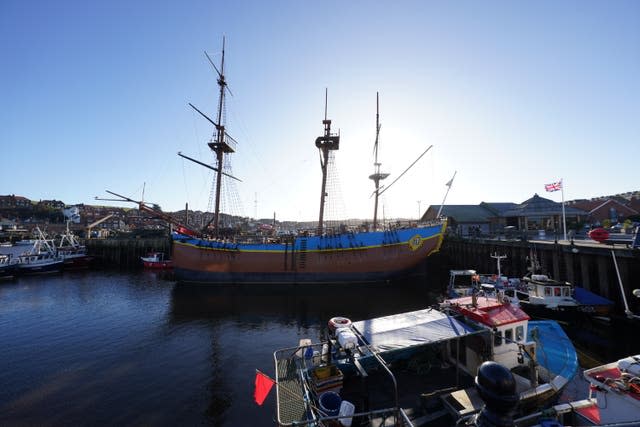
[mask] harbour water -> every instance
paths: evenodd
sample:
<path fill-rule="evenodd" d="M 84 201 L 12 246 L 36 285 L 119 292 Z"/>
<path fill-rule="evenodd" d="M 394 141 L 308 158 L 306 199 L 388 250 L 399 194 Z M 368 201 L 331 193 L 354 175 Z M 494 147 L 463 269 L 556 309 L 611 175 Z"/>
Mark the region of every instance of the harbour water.
<path fill-rule="evenodd" d="M 210 288 L 178 285 L 163 273 L 147 272 L 80 271 L 48 276 L 22 277 L 0 285 L 0 425 L 116 425 L 120 426 L 161 425 L 274 426 L 274 392 L 261 407 L 252 402 L 255 368 L 273 376 L 272 352 L 277 349 L 296 345 L 301 338 L 318 339 L 325 330 L 328 319 L 338 314 L 355 320 L 422 308 L 434 302 L 437 294 L 426 290 L 441 290 L 446 282 L 446 275 L 426 284 L 423 280 L 388 285 L 360 286 L 350 290 L 337 286 L 308 289 L 292 286 L 277 288 Z M 621 338 L 605 332 L 597 335 L 606 357 L 623 357 L 627 351 L 640 351 L 610 342 Z M 582 387 L 578 382 L 569 393 L 580 394 Z"/>

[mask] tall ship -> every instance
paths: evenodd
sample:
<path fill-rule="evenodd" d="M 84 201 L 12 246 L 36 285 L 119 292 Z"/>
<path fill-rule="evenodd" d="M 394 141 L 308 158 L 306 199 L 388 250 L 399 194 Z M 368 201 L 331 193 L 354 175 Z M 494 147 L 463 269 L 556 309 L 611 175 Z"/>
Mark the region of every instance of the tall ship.
<path fill-rule="evenodd" d="M 215 209 L 209 235 L 205 236 L 204 231 L 196 231 L 178 224 L 178 231 L 173 233 L 172 257 L 176 279 L 180 282 L 210 284 L 250 284 L 283 283 L 309 284 L 318 283 L 359 283 L 387 281 L 414 269 L 441 246 L 446 221 L 408 226 L 379 226 L 377 219 L 378 197 L 382 191 L 378 182 L 389 175 L 380 172 L 380 165 L 377 160 L 378 135 L 380 127 L 376 114 L 376 129 L 374 174 L 369 177 L 375 182 L 375 208 L 373 226 L 350 231 L 344 227 L 338 230 L 326 226 L 324 217 L 327 195 L 327 175 L 332 153 L 339 149 L 340 136 L 331 131 L 332 120 L 328 119 L 325 97 L 325 117 L 322 123 L 325 132 L 314 141 L 320 153 L 322 181 L 317 229 L 275 240 L 247 242 L 237 236 L 230 236 L 220 226 L 220 198 L 223 179 L 237 179 L 223 170 L 225 156 L 235 152 L 237 142 L 228 135 L 224 124 L 225 96 L 228 90 L 224 72 L 224 39 L 220 68 L 209 59 L 218 75 L 219 95 L 216 119 L 211 119 L 191 104 L 194 109 L 215 127 L 214 135 L 208 145 L 216 159 L 215 167 L 178 153 L 181 156 L 215 171 Z"/>

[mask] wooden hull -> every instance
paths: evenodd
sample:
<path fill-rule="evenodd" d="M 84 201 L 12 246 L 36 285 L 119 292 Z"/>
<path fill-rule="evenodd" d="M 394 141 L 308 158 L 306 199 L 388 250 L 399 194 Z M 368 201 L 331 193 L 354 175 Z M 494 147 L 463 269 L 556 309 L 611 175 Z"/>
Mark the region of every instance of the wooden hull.
<path fill-rule="evenodd" d="M 252 244 L 232 244 L 186 237 L 179 235 L 174 236 L 172 257 L 177 281 L 208 284 L 253 283 L 360 283 L 386 281 L 414 268 L 440 248 L 446 223 L 441 223 L 433 226 L 403 229 L 382 232 L 350 233 L 326 237 L 299 237 L 290 243 Z"/>

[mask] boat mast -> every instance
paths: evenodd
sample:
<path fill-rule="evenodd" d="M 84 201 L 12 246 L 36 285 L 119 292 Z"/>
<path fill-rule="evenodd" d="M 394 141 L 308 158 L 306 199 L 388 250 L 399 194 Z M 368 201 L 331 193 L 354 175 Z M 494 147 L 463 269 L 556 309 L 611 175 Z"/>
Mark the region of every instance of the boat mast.
<path fill-rule="evenodd" d="M 323 121 L 324 129 L 324 135 L 316 138 L 315 145 L 320 151 L 320 162 L 322 173 L 322 179 L 318 227 L 317 234 L 322 236 L 323 232 L 323 224 L 324 208 L 327 194 L 326 193 L 327 170 L 329 154 L 330 150 L 339 150 L 339 135 L 331 134 L 331 120 L 327 119 L 327 97 L 328 92 L 325 88 L 325 117 Z"/>
<path fill-rule="evenodd" d="M 497 252 L 490 256 L 495 259 L 496 259 L 497 265 L 497 272 L 498 270 L 497 277 L 500 278 L 501 276 L 501 261 L 502 259 L 506 259 L 508 257 L 505 255 L 498 255 Z"/>
<path fill-rule="evenodd" d="M 374 232 L 377 228 L 377 216 L 379 193 L 379 182 L 390 175 L 387 173 L 380 173 L 380 169 L 381 163 L 378 162 L 378 155 L 379 133 L 381 126 L 379 122 L 379 94 L 377 91 L 376 96 L 376 136 L 374 144 L 374 173 L 368 177 L 373 180 L 375 185 L 375 193 L 374 191 L 375 199 L 374 205 L 373 228 Z"/>
<path fill-rule="evenodd" d="M 223 36 L 222 54 L 220 70 L 215 69 L 218 73 L 219 96 L 217 120 L 214 124 L 217 132 L 216 139 L 208 143 L 211 150 L 215 153 L 217 161 L 215 199 L 215 208 L 213 222 L 214 234 L 217 238 L 219 236 L 220 200 L 221 188 L 222 182 L 224 154 L 229 154 L 235 152 L 234 148 L 227 143 L 225 127 L 223 123 L 223 115 L 225 92 L 227 85 L 224 74 L 225 44 L 225 39 Z"/>
<path fill-rule="evenodd" d="M 217 121 L 213 120 L 191 103 L 188 104 L 197 112 L 214 126 L 216 130 L 216 136 L 207 145 L 216 154 L 217 167 L 211 166 L 203 162 L 197 160 L 178 152 L 179 156 L 208 168 L 216 172 L 215 203 L 214 217 L 203 228 L 201 232 L 204 232 L 213 222 L 215 238 L 219 236 L 220 199 L 222 180 L 223 175 L 238 181 L 242 181 L 241 180 L 227 173 L 223 172 L 224 158 L 224 154 L 229 154 L 234 153 L 237 143 L 225 130 L 223 113 L 224 109 L 225 90 L 232 94 L 227 85 L 224 73 L 225 39 L 223 36 L 222 56 L 220 69 L 218 69 L 205 50 L 205 56 L 218 75 L 217 82 L 220 88 L 218 107 Z"/>

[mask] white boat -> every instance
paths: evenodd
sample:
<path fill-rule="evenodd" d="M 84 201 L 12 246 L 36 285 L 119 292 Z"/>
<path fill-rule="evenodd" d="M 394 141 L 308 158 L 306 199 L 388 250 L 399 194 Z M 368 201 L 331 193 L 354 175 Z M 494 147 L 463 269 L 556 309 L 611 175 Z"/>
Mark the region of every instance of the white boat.
<path fill-rule="evenodd" d="M 56 247 L 56 252 L 63 260 L 64 268 L 87 268 L 93 257 L 88 255 L 86 247 L 80 243 L 75 235 L 70 230 L 69 225 L 70 221 L 67 221 L 67 227 L 66 232 L 62 235 L 59 243 Z"/>
<path fill-rule="evenodd" d="M 529 272 L 522 280 L 524 285 L 514 290 L 512 295 L 516 297 L 528 313 L 535 316 L 548 317 L 565 320 L 571 320 L 582 315 L 595 316 L 605 316 L 609 314 L 614 304 L 609 300 L 593 293 L 584 288 L 575 287 L 569 282 L 551 279 L 548 275 L 538 273 L 539 267 L 535 255 L 532 254 Z"/>
<path fill-rule="evenodd" d="M 0 279 L 9 279 L 13 278 L 16 272 L 17 268 L 17 261 L 9 254 L 0 254 Z"/>
<path fill-rule="evenodd" d="M 574 347 L 555 321 L 529 322 L 529 317 L 517 307 L 490 298 L 479 298 L 473 307 L 472 296 L 446 302 L 444 310 L 427 309 L 353 322 L 345 318 L 332 318 L 329 323 L 330 336 L 327 341 L 314 344 L 309 340 L 302 340 L 299 346 L 276 351 L 274 355 L 276 375 L 277 423 L 282 426 L 327 426 L 338 419 L 345 426 L 357 419 L 357 425 L 366 426 L 390 425 L 411 426 L 434 422 L 438 425 L 452 425 L 477 413 L 482 409 L 483 403 L 473 385 L 476 372 L 485 361 L 497 361 L 512 372 L 516 382 L 513 398 L 523 412 L 551 403 L 577 372 L 577 358 Z"/>
<path fill-rule="evenodd" d="M 501 266 L 501 262 L 506 256 L 494 254 L 490 257 L 496 259 L 497 267 L 497 274 L 480 274 L 475 270 L 471 269 L 465 270 L 450 270 L 450 276 L 447 291 L 447 297 L 452 298 L 472 295 L 472 293 L 482 291 L 482 293 L 495 296 L 500 292 L 510 291 L 512 296 L 515 289 L 522 289 L 522 284 L 519 278 L 509 278 L 502 274 Z"/>
<path fill-rule="evenodd" d="M 47 240 L 41 230 L 37 227 L 38 239 L 34 241 L 33 245 L 30 250 L 22 254 L 17 257 L 18 263 L 18 269 L 21 274 L 40 274 L 60 272 L 63 264 L 63 259 L 57 254 L 52 241 Z"/>
<path fill-rule="evenodd" d="M 584 371 L 583 375 L 588 383 L 589 394 L 587 399 L 560 404 L 554 406 L 541 412 L 537 412 L 515 420 L 515 426 L 522 427 L 540 425 L 542 420 L 549 422 L 552 418 L 562 423 L 548 424 L 549 425 L 608 426 L 640 426 L 640 355 L 635 355 L 593 368 Z"/>
<path fill-rule="evenodd" d="M 595 425 L 601 425 L 634 422 L 640 423 L 640 355 L 635 355 L 611 363 L 586 370 L 583 375 L 590 385 L 590 399 L 594 400 L 592 406 L 583 408 L 577 411 L 577 415 L 585 422 Z"/>

